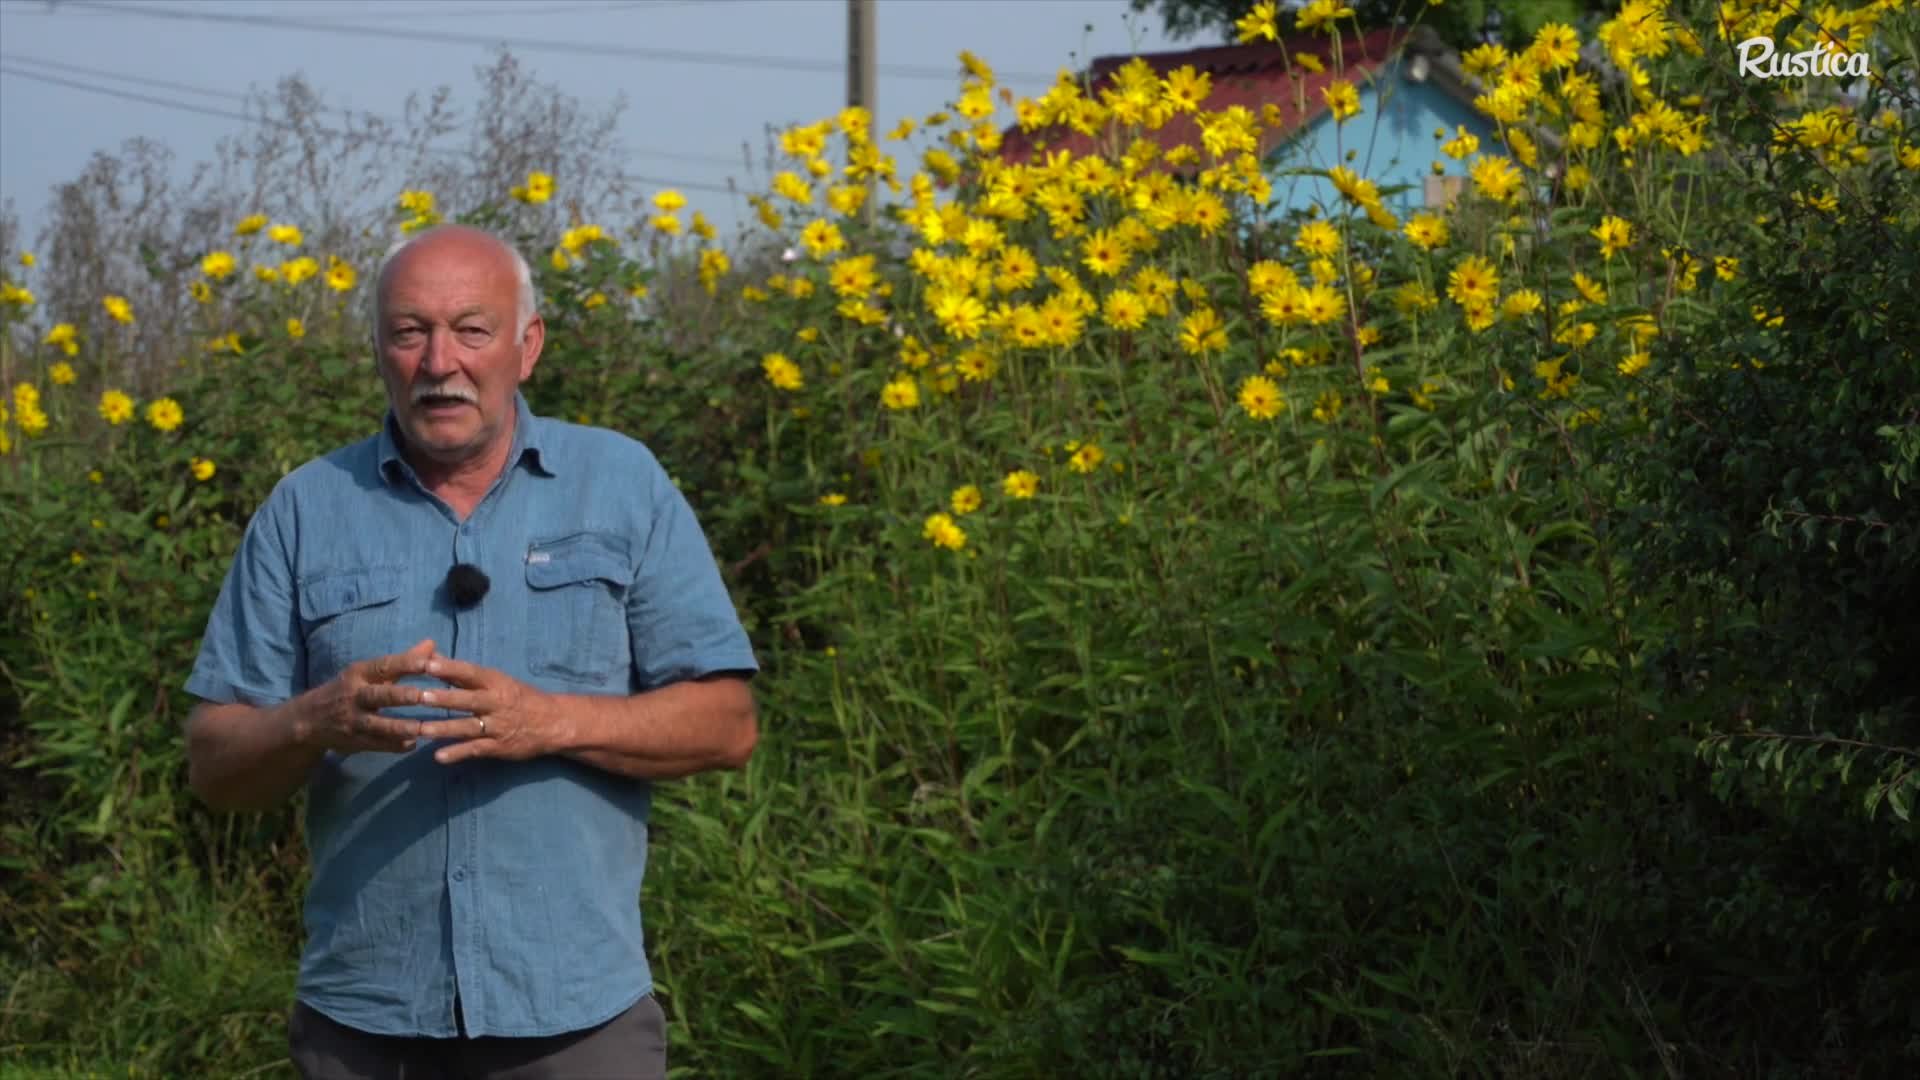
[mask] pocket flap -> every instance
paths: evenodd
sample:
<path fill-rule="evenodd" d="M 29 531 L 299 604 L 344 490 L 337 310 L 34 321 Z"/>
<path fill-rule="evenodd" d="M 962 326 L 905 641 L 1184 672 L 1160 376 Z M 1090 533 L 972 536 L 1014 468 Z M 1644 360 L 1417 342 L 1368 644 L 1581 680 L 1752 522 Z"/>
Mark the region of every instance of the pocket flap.
<path fill-rule="evenodd" d="M 403 577 L 402 567 L 375 567 L 366 569 L 331 573 L 303 582 L 300 587 L 300 603 L 303 617 L 309 620 L 325 619 L 348 611 L 390 602 L 400 595 Z"/>
<path fill-rule="evenodd" d="M 527 552 L 526 579 L 529 586 L 536 589 L 547 589 L 593 580 L 602 580 L 624 589 L 632 581 L 632 566 L 624 540 L 618 536 L 602 533 L 580 533 L 554 541 L 536 542 Z"/>

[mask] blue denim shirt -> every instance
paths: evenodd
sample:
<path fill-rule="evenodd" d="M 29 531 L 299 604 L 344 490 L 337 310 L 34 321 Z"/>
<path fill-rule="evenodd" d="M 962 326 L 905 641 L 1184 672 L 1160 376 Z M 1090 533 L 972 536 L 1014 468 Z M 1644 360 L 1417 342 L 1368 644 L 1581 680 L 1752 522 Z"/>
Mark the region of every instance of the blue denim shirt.
<path fill-rule="evenodd" d="M 569 694 L 624 695 L 711 673 L 756 671 L 756 662 L 707 543 L 688 504 L 644 445 L 618 433 L 534 417 L 516 394 L 517 423 L 507 467 L 466 521 L 423 489 L 399 453 L 391 412 L 380 434 L 306 464 L 285 477 L 250 522 L 213 611 L 187 691 L 209 701 L 272 705 L 328 682 L 351 662 L 403 650 L 428 637 L 444 655 L 495 668 L 540 689 Z M 427 739 L 409 753 L 328 754 L 309 777 L 306 827 L 312 862 L 297 996 L 334 1020 L 376 1034 L 454 1036 L 456 994 L 470 1035 L 541 1036 L 588 1028 L 618 1014 L 652 990 L 638 903 L 646 859 L 650 786 L 556 756 L 521 762 L 478 760 L 440 766 Z M 492 582 L 477 606 L 458 611 L 446 595 L 445 576 L 455 562 L 476 563 Z M 391 714 L 437 720 L 453 713 L 416 707 Z"/>

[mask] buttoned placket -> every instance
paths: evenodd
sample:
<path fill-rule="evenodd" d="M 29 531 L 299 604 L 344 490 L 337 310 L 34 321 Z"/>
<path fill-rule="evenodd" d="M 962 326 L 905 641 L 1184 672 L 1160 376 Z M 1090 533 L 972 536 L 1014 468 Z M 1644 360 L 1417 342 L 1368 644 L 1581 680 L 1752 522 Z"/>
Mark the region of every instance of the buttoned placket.
<path fill-rule="evenodd" d="M 483 981 L 477 974 L 484 966 L 487 953 L 482 905 L 480 795 L 474 770 L 469 764 L 451 767 L 446 785 L 448 889 L 452 935 L 454 996 L 469 1032 L 488 1009 Z M 452 549 L 453 562 L 479 564 L 483 524 L 504 500 L 520 464 L 518 449 L 468 517 L 462 522 L 442 500 L 434 499 L 454 526 Z M 484 600 L 465 609 L 454 608 L 451 657 L 477 664 L 485 664 L 484 634 L 487 605 Z"/>

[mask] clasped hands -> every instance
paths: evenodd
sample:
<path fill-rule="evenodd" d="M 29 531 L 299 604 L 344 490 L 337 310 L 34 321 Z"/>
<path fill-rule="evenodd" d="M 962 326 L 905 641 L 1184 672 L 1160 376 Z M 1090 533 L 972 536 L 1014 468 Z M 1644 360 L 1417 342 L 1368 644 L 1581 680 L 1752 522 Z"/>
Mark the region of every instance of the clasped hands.
<path fill-rule="evenodd" d="M 341 752 L 408 752 L 423 738 L 449 740 L 433 753 L 436 761 L 445 765 L 480 756 L 521 761 L 559 751 L 567 745 L 562 711 L 552 707 L 553 697 L 500 671 L 440 656 L 430 638 L 404 652 L 355 662 L 319 691 L 298 738 L 314 746 Z M 437 708 L 467 715 L 443 720 L 425 721 L 384 716 L 380 710 L 412 706 Z M 451 685 L 447 688 L 400 685 L 398 679 L 413 675 L 426 675 Z"/>

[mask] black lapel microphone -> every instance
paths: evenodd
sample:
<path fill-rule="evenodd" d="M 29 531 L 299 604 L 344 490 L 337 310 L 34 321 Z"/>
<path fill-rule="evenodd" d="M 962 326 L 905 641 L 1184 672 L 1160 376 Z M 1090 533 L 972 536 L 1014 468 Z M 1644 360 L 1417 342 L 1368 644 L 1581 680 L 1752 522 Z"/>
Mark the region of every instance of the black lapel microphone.
<path fill-rule="evenodd" d="M 446 580 L 446 586 L 453 601 L 457 608 L 464 610 L 477 605 L 486 594 L 490 585 L 489 577 L 476 566 L 468 563 L 457 563 L 449 570 Z"/>

